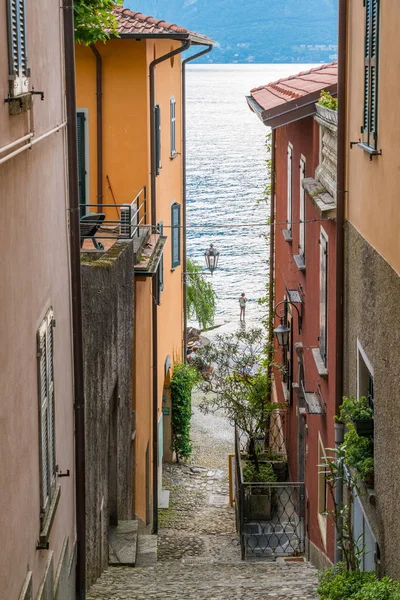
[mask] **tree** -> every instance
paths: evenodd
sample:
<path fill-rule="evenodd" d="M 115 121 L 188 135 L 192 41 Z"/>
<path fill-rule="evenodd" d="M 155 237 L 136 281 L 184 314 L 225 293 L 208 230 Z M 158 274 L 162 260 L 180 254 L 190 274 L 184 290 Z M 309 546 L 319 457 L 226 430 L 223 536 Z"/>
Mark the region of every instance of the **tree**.
<path fill-rule="evenodd" d="M 99 40 L 105 42 L 113 35 L 117 35 L 117 24 L 113 10 L 114 7 L 123 3 L 123 0 L 75 0 L 74 5 L 75 33 L 75 41 L 88 45 L 94 43 Z"/>
<path fill-rule="evenodd" d="M 227 417 L 238 426 L 247 437 L 247 451 L 258 471 L 257 446 L 258 436 L 268 434 L 270 417 L 274 410 L 281 408 L 280 404 L 267 402 L 270 386 L 267 361 L 263 353 L 265 340 L 265 335 L 262 329 L 253 328 L 248 331 L 239 331 L 232 334 L 218 335 L 214 344 L 201 348 L 193 364 L 199 364 L 199 371 L 206 364 L 212 364 L 214 368 L 212 375 L 200 381 L 200 388 L 205 394 L 201 404 L 203 412 L 222 410 Z"/>
<path fill-rule="evenodd" d="M 187 275 L 186 293 L 187 301 L 187 314 L 189 319 L 196 318 L 203 330 L 214 325 L 214 321 L 216 306 L 216 294 L 211 283 L 206 278 L 202 271 L 201 267 L 193 260 L 187 259 L 186 267 Z"/>

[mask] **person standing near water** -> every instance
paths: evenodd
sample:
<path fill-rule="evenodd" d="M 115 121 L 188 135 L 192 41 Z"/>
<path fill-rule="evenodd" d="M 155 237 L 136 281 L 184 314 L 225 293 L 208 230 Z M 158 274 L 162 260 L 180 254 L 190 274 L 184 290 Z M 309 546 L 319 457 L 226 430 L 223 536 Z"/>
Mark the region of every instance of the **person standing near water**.
<path fill-rule="evenodd" d="M 244 293 L 242 293 L 239 299 L 240 311 L 240 321 L 245 320 L 245 311 L 247 300 L 247 299 Z"/>

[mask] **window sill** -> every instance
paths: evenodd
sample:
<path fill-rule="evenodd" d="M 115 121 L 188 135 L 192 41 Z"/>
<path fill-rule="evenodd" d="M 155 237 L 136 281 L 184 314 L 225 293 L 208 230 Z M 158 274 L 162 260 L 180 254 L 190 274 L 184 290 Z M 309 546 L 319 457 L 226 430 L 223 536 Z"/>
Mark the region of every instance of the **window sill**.
<path fill-rule="evenodd" d="M 284 239 L 289 243 L 293 242 L 292 241 L 292 234 L 291 230 L 287 229 L 283 229 L 282 232 Z"/>
<path fill-rule="evenodd" d="M 54 491 L 49 507 L 45 516 L 43 520 L 42 527 L 39 537 L 39 541 L 36 549 L 47 549 L 48 543 L 49 538 L 56 511 L 60 497 L 61 493 L 61 485 L 57 484 Z"/>
<path fill-rule="evenodd" d="M 380 150 L 379 152 L 377 149 L 370 146 L 362 142 L 360 142 L 356 145 L 370 155 L 370 159 L 372 160 L 373 156 L 380 156 L 382 155 L 382 151 Z"/>
<path fill-rule="evenodd" d="M 304 272 L 306 271 L 306 267 L 305 263 L 304 256 L 303 254 L 299 254 L 297 255 L 293 255 L 293 257 L 297 266 L 299 270 L 299 271 Z"/>
<path fill-rule="evenodd" d="M 321 356 L 319 348 L 312 348 L 312 352 L 315 363 L 318 373 L 323 379 L 327 379 L 328 377 L 328 371 Z"/>
<path fill-rule="evenodd" d="M 176 152 L 172 154 L 171 152 L 170 156 L 170 160 L 173 160 L 179 156 L 180 156 L 180 153 Z"/>

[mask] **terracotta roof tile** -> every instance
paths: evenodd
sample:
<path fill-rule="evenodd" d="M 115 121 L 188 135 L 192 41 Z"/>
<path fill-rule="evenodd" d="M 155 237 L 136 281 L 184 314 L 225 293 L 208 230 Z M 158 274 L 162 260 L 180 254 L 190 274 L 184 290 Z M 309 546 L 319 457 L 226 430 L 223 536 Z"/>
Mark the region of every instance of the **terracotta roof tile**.
<path fill-rule="evenodd" d="M 178 25 L 168 23 L 161 19 L 157 19 L 151 16 L 146 16 L 139 12 L 134 12 L 128 9 L 121 7 L 115 7 L 114 10 L 118 26 L 118 32 L 120 36 L 129 35 L 136 35 L 141 36 L 152 35 L 158 35 L 168 37 L 178 35 L 187 36 L 206 43 L 212 43 L 212 40 L 201 34 L 198 34 Z"/>
<path fill-rule="evenodd" d="M 250 91 L 251 95 L 261 108 L 266 111 L 288 102 L 308 95 L 319 91 L 331 86 L 337 84 L 338 71 L 337 60 L 335 62 L 317 67 L 286 78 L 255 88 Z"/>

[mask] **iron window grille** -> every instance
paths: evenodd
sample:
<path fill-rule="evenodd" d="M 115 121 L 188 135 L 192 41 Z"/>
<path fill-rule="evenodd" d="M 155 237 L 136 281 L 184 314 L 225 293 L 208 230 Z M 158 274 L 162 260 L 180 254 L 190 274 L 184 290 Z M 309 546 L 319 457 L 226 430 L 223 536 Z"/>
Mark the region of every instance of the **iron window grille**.
<path fill-rule="evenodd" d="M 363 123 L 361 128 L 361 132 L 363 136 L 363 144 L 369 148 L 377 150 L 378 134 L 377 135 L 378 117 L 378 76 L 379 66 L 378 62 L 379 58 L 379 26 L 380 0 L 363 0 L 365 11 L 365 32 L 364 55 L 364 100 Z"/>
<path fill-rule="evenodd" d="M 25 0 L 7 0 L 8 41 L 8 51 L 10 91 L 10 97 L 16 97 L 29 92 L 29 84 L 30 70 L 28 64 L 28 58 L 26 34 L 26 4 Z"/>
<path fill-rule="evenodd" d="M 55 413 L 53 360 L 54 346 L 54 336 L 53 331 L 55 324 L 53 309 L 49 309 L 37 332 L 38 381 L 39 411 L 39 436 L 40 458 L 40 482 L 41 522 L 43 523 L 49 508 L 56 485 L 56 460 L 55 437 Z"/>
<path fill-rule="evenodd" d="M 320 324 L 319 345 L 321 357 L 326 368 L 327 365 L 327 333 L 328 315 L 327 311 L 328 299 L 328 238 L 321 230 L 320 239 Z"/>
<path fill-rule="evenodd" d="M 304 158 L 301 158 L 300 161 L 300 214 L 299 222 L 300 220 L 299 229 L 299 253 L 305 261 L 305 237 L 306 233 L 305 222 L 305 204 L 306 196 L 305 191 L 303 187 L 302 182 L 305 177 L 306 173 L 306 162 Z"/>

